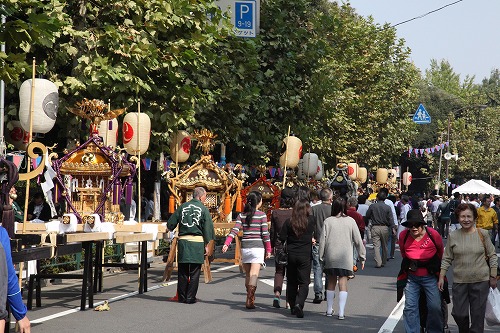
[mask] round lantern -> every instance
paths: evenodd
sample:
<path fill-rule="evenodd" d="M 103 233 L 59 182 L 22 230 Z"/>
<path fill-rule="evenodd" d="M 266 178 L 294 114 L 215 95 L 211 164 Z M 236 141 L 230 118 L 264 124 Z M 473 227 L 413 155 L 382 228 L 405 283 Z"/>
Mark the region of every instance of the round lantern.
<path fill-rule="evenodd" d="M 36 133 L 48 133 L 53 127 L 56 120 L 59 103 L 59 99 L 57 86 L 51 81 L 44 79 L 35 79 L 34 94 L 34 109 L 32 123 L 32 131 Z M 29 131 L 30 127 L 31 104 L 32 84 L 32 79 L 28 79 L 22 83 L 19 93 L 20 100 L 19 115 L 21 126 L 27 131 Z"/>
<path fill-rule="evenodd" d="M 395 169 L 392 169 L 388 170 L 388 177 L 389 181 L 393 183 L 397 183 L 397 171 Z"/>
<path fill-rule="evenodd" d="M 307 178 L 307 176 L 304 172 L 303 167 L 304 162 L 303 159 L 300 159 L 297 165 L 298 166 L 297 177 L 298 179 L 303 180 Z"/>
<path fill-rule="evenodd" d="M 403 185 L 408 186 L 411 184 L 412 180 L 412 174 L 409 172 L 404 172 L 403 175 Z"/>
<path fill-rule="evenodd" d="M 321 160 L 318 160 L 318 163 L 317 172 L 314 176 L 314 179 L 319 181 L 320 180 L 323 178 L 324 174 L 323 164 L 322 164 Z"/>
<path fill-rule="evenodd" d="M 366 168 L 362 167 L 358 168 L 358 175 L 357 179 L 360 183 L 364 183 L 366 182 L 368 173 Z"/>
<path fill-rule="evenodd" d="M 187 161 L 190 155 L 191 143 L 191 138 L 189 133 L 180 129 L 179 131 L 173 133 L 173 135 L 171 139 L 170 150 L 171 159 L 180 163 Z"/>
<path fill-rule="evenodd" d="M 358 175 L 358 172 L 359 168 L 357 163 L 348 163 L 347 169 L 347 173 L 348 175 L 351 180 L 356 180 Z"/>
<path fill-rule="evenodd" d="M 10 121 L 7 126 L 8 132 L 6 137 L 6 141 L 14 145 L 16 149 L 25 151 L 29 142 L 29 132 L 25 131 L 21 125 L 20 121 Z"/>
<path fill-rule="evenodd" d="M 105 146 L 110 147 L 108 146 L 115 147 L 116 147 L 118 134 L 118 123 L 117 119 L 113 119 L 111 120 L 105 120 L 101 121 L 98 127 L 98 135 L 103 138 L 103 142 Z"/>
<path fill-rule="evenodd" d="M 319 160 L 317 154 L 313 153 L 305 153 L 302 159 L 303 161 L 303 166 L 302 166 L 304 174 L 305 174 L 309 177 L 310 177 L 314 176 L 317 172 L 318 168 L 318 162 Z"/>
<path fill-rule="evenodd" d="M 149 116 L 145 113 L 130 112 L 125 115 L 123 122 L 123 141 L 124 147 L 128 153 L 134 155 L 143 154 L 147 151 L 149 144 L 150 138 L 151 122 Z"/>
<path fill-rule="evenodd" d="M 302 154 L 302 141 L 298 138 L 294 136 L 289 136 L 282 140 L 284 149 L 285 147 L 285 152 L 281 155 L 280 160 L 280 165 L 283 169 L 285 166 L 285 157 L 286 159 L 286 168 L 293 168 L 297 167 L 297 166 Z"/>
<path fill-rule="evenodd" d="M 385 168 L 378 168 L 376 174 L 376 179 L 377 183 L 381 184 L 385 184 L 387 182 L 388 178 L 388 170 Z"/>

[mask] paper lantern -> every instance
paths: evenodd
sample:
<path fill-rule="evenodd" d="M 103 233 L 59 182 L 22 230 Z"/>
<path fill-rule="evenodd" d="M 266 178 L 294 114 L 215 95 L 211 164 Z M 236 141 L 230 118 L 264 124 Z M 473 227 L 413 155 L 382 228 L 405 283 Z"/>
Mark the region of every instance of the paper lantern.
<path fill-rule="evenodd" d="M 367 169 L 363 167 L 359 167 L 358 170 L 358 175 L 357 180 L 361 183 L 365 183 L 367 179 Z"/>
<path fill-rule="evenodd" d="M 117 119 L 113 119 L 111 120 L 104 120 L 100 122 L 98 129 L 98 135 L 103 138 L 103 142 L 105 146 L 109 147 L 116 147 L 118 135 L 118 123 Z"/>
<path fill-rule="evenodd" d="M 180 163 L 187 161 L 190 155 L 191 143 L 191 138 L 189 133 L 180 129 L 179 131 L 173 133 L 173 135 L 171 139 L 170 150 L 171 159 L 175 162 L 176 160 Z"/>
<path fill-rule="evenodd" d="M 347 169 L 347 173 L 348 175 L 351 180 L 356 180 L 358 175 L 358 172 L 359 168 L 357 163 L 348 163 Z"/>
<path fill-rule="evenodd" d="M 307 176 L 304 172 L 303 167 L 303 159 L 300 159 L 297 165 L 298 166 L 297 177 L 299 180 L 303 180 L 307 178 Z"/>
<path fill-rule="evenodd" d="M 16 149 L 25 151 L 29 142 L 29 132 L 25 131 L 21 125 L 20 121 L 10 121 L 7 126 L 8 132 L 6 137 L 6 141 L 14 145 Z"/>
<path fill-rule="evenodd" d="M 317 154 L 313 153 L 305 153 L 302 159 L 303 162 L 302 167 L 304 174 L 310 177 L 314 176 L 317 172 L 318 166 L 318 159 L 319 161 Z"/>
<path fill-rule="evenodd" d="M 409 172 L 404 172 L 403 175 L 403 185 L 408 186 L 411 184 L 412 180 L 412 174 Z"/>
<path fill-rule="evenodd" d="M 376 179 L 377 183 L 381 184 L 385 184 L 387 182 L 388 178 L 388 170 L 385 168 L 379 168 L 376 173 Z"/>
<path fill-rule="evenodd" d="M 320 180 L 323 178 L 324 174 L 323 164 L 322 164 L 321 160 L 318 160 L 318 163 L 317 172 L 314 176 L 314 179 L 319 181 Z"/>
<path fill-rule="evenodd" d="M 397 182 L 397 171 L 395 169 L 392 169 L 388 170 L 388 178 L 390 182 L 395 183 Z"/>
<path fill-rule="evenodd" d="M 48 133 L 53 127 L 56 120 L 59 103 L 59 99 L 57 86 L 51 81 L 44 79 L 35 79 L 34 96 L 34 107 L 32 125 L 32 131 L 36 133 Z M 30 127 L 32 79 L 28 79 L 22 83 L 19 93 L 20 100 L 19 115 L 21 126 L 27 131 L 29 131 Z"/>
<path fill-rule="evenodd" d="M 147 151 L 149 144 L 150 140 L 151 122 L 149 117 L 146 113 L 142 113 L 130 112 L 125 115 L 123 122 L 123 141 L 124 147 L 128 153 L 134 155 L 143 154 Z"/>
<path fill-rule="evenodd" d="M 285 158 L 286 160 L 286 168 L 295 168 L 298 164 L 302 154 L 302 141 L 298 138 L 294 136 L 289 136 L 283 139 L 283 144 L 284 152 L 280 158 L 280 165 L 283 169 L 285 166 Z"/>

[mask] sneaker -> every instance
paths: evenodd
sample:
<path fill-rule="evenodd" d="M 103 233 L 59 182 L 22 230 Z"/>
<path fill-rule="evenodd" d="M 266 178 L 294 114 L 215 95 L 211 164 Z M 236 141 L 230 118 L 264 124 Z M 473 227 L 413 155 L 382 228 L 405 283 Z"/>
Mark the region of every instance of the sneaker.
<path fill-rule="evenodd" d="M 273 300 L 273 307 L 278 308 L 280 308 L 280 299 L 277 297 L 276 296 Z"/>
<path fill-rule="evenodd" d="M 304 313 L 303 310 L 300 305 L 296 304 L 298 305 L 295 305 L 294 310 L 296 311 L 294 311 L 297 318 L 302 318 L 304 317 Z"/>
<path fill-rule="evenodd" d="M 339 314 L 338 319 L 340 320 L 344 320 L 345 318 L 345 316 L 340 316 Z"/>
<path fill-rule="evenodd" d="M 313 298 L 313 303 L 316 304 L 320 304 L 323 300 L 321 296 L 322 295 L 316 295 L 314 299 Z"/>
<path fill-rule="evenodd" d="M 334 313 L 334 311 L 333 311 L 330 313 L 326 312 L 325 315 L 328 317 L 332 317 Z"/>

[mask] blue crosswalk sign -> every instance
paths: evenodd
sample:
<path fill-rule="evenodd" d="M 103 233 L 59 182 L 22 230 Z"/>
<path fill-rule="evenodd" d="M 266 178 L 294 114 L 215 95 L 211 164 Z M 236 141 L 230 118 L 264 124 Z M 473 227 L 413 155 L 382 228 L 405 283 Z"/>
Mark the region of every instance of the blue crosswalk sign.
<path fill-rule="evenodd" d="M 413 116 L 413 121 L 418 124 L 427 124 L 431 123 L 431 117 L 424 107 L 421 103 Z"/>

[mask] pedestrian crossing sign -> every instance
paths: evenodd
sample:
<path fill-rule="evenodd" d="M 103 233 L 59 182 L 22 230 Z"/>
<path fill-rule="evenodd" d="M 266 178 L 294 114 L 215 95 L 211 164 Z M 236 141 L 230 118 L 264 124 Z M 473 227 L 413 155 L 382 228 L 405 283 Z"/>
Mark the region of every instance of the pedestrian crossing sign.
<path fill-rule="evenodd" d="M 421 103 L 413 116 L 413 121 L 417 124 L 427 124 L 431 123 L 431 117 L 424 107 Z"/>

